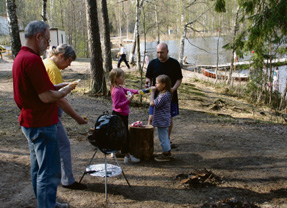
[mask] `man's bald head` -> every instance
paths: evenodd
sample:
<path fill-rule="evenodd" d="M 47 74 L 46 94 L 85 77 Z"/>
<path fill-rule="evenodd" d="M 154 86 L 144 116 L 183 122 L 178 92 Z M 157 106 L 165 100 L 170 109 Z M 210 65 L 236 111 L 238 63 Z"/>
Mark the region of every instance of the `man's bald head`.
<path fill-rule="evenodd" d="M 157 55 L 158 59 L 162 62 L 166 62 L 168 59 L 168 54 L 169 50 L 168 49 L 168 45 L 165 43 L 159 43 L 157 47 Z"/>

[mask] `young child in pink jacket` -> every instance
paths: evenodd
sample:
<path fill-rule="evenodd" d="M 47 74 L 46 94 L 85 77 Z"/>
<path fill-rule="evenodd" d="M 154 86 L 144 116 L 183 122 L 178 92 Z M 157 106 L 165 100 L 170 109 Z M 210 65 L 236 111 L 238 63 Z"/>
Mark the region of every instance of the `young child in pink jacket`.
<path fill-rule="evenodd" d="M 133 98 L 133 94 L 139 94 L 138 90 L 124 88 L 122 86 L 124 83 L 125 78 L 124 73 L 124 71 L 118 68 L 116 69 L 112 69 L 109 75 L 110 80 L 111 84 L 111 94 L 113 106 L 113 110 L 112 114 L 120 117 L 125 125 L 125 126 L 127 133 L 127 139 L 121 151 L 125 155 L 124 159 L 124 163 L 132 162 L 136 163 L 140 162 L 140 160 L 129 153 L 129 140 L 128 127 L 129 105 L 131 101 Z"/>

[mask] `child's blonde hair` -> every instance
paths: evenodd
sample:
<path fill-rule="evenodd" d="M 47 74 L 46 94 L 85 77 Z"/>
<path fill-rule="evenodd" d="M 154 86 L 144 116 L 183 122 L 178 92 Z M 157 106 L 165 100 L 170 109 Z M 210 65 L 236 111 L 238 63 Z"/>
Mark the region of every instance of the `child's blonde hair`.
<path fill-rule="evenodd" d="M 166 75 L 160 75 L 156 77 L 156 80 L 162 84 L 165 84 L 165 87 L 163 91 L 165 92 L 167 91 L 171 93 L 171 82 L 170 78 Z"/>
<path fill-rule="evenodd" d="M 111 85 L 111 91 L 112 89 L 115 85 L 118 85 L 118 82 L 117 84 L 116 79 L 120 77 L 120 76 L 124 74 L 124 71 L 122 69 L 118 68 L 115 68 L 111 70 L 109 74 L 110 83 Z"/>

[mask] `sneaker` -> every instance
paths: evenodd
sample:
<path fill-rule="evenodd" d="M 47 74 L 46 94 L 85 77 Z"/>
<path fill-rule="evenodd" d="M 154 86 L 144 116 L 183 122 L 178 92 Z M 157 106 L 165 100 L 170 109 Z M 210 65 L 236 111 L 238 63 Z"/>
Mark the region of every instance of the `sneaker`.
<path fill-rule="evenodd" d="M 161 162 L 167 162 L 171 160 L 171 154 L 172 153 L 166 154 L 163 153 L 159 155 L 154 158 L 156 160 L 154 161 Z"/>
<path fill-rule="evenodd" d="M 140 159 L 137 158 L 132 155 L 130 155 L 130 157 L 125 156 L 124 159 L 124 163 L 128 163 L 131 162 L 136 163 L 140 162 Z"/>
<path fill-rule="evenodd" d="M 74 184 L 69 185 L 65 186 L 67 185 L 62 185 L 64 189 L 65 188 L 76 190 L 82 190 L 87 189 L 87 186 L 84 184 L 76 182 L 72 183 Z"/>
<path fill-rule="evenodd" d="M 140 162 L 140 159 L 135 157 L 132 155 L 130 155 L 130 158 L 131 162 L 136 163 Z"/>
<path fill-rule="evenodd" d="M 55 208 L 69 208 L 69 205 L 65 203 L 62 203 L 56 202 Z"/>
<path fill-rule="evenodd" d="M 130 157 L 129 159 L 126 155 L 124 158 L 124 163 L 129 163 L 130 159 Z"/>

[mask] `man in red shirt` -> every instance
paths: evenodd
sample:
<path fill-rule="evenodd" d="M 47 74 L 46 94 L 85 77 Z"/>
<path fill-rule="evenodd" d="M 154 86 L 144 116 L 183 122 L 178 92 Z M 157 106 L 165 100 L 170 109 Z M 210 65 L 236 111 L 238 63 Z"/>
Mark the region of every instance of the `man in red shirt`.
<path fill-rule="evenodd" d="M 60 181 L 61 172 L 60 165 L 60 159 L 56 125 L 58 121 L 57 108 L 57 101 L 65 96 L 76 87 L 67 87 L 57 91 L 67 84 L 54 85 L 51 83 L 44 66 L 41 57 L 49 45 L 50 39 L 49 25 L 41 21 L 31 21 L 25 29 L 25 46 L 22 46 L 14 61 L 12 70 L 13 76 L 14 99 L 21 112 L 19 117 L 19 121 L 22 130 L 28 142 L 31 160 L 31 175 L 33 188 L 37 201 L 37 208 L 66 207 L 61 204 L 56 202 L 56 197 L 57 187 Z"/>

